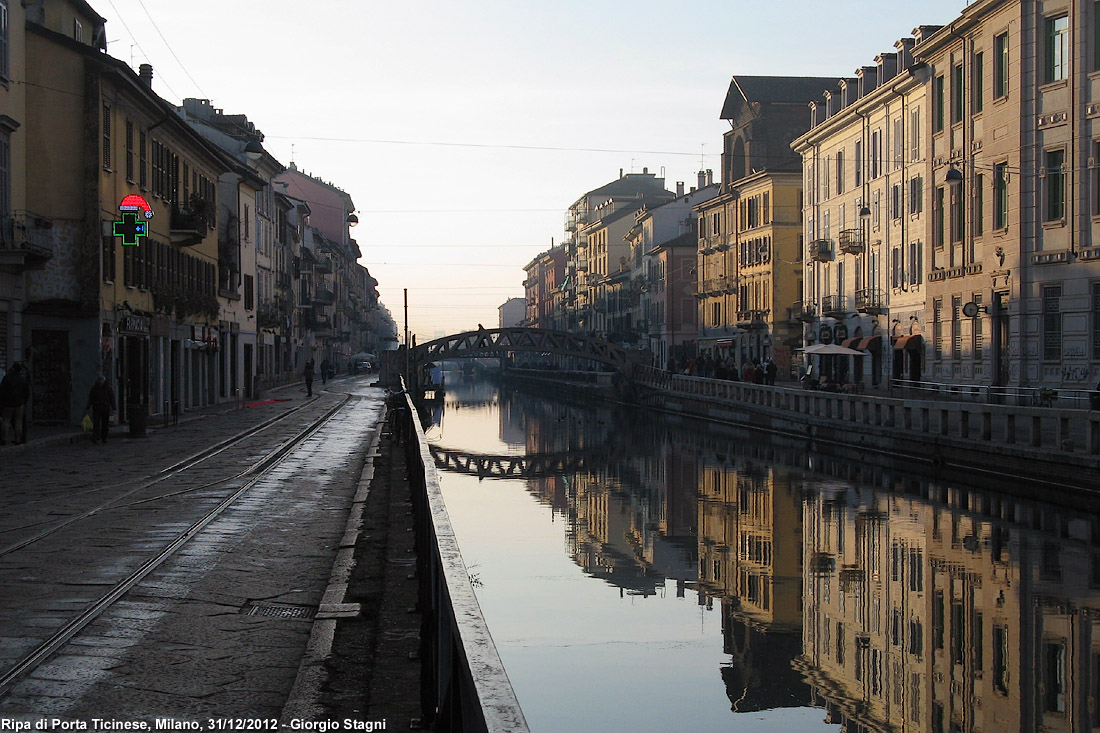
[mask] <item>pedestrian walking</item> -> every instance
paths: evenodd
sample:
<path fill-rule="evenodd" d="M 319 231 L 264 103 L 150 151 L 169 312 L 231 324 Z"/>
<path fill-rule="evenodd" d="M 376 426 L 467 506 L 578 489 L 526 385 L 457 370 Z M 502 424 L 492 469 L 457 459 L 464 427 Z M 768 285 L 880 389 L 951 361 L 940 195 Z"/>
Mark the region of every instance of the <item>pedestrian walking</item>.
<path fill-rule="evenodd" d="M 744 381 L 750 383 L 754 382 L 755 370 L 752 362 L 746 362 L 742 372 L 742 377 Z"/>
<path fill-rule="evenodd" d="M 312 387 L 314 376 L 314 369 L 313 360 L 308 360 L 305 365 L 303 375 L 306 384 L 308 397 L 312 397 Z"/>
<path fill-rule="evenodd" d="M 7 444 L 11 432 L 14 444 L 26 443 L 24 424 L 24 415 L 25 407 L 30 395 L 29 383 L 26 372 L 21 363 L 15 362 L 0 382 L 0 444 Z"/>
<path fill-rule="evenodd" d="M 331 365 L 327 358 L 321 362 L 320 368 L 322 380 L 322 384 L 324 385 L 327 383 L 327 379 L 331 376 Z"/>
<path fill-rule="evenodd" d="M 765 368 L 759 363 L 753 363 L 753 383 L 762 385 L 765 384 Z"/>
<path fill-rule="evenodd" d="M 774 362 L 774 361 L 769 358 L 766 362 L 765 367 L 765 374 L 766 384 L 774 386 L 777 374 L 777 367 Z"/>
<path fill-rule="evenodd" d="M 101 374 L 97 378 L 89 393 L 86 411 L 91 411 L 93 422 L 93 442 L 107 442 L 109 433 L 110 414 L 116 410 L 115 395 L 112 388 L 107 382 L 105 377 Z"/>

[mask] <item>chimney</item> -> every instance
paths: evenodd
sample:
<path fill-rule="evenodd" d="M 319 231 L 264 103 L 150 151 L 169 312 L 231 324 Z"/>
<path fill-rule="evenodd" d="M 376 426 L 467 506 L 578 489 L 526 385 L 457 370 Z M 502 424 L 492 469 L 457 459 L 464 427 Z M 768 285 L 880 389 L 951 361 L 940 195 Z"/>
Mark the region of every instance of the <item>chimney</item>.
<path fill-rule="evenodd" d="M 150 88 L 152 87 L 153 73 L 153 68 L 151 64 L 143 63 L 139 67 L 139 73 L 138 71 L 139 78 L 146 86 Z"/>
<path fill-rule="evenodd" d="M 712 169 L 707 169 L 705 173 L 706 173 L 706 185 L 710 187 L 713 183 L 713 173 Z"/>
<path fill-rule="evenodd" d="M 676 197 L 683 197 L 685 194 L 685 183 L 679 180 L 676 184 Z"/>
<path fill-rule="evenodd" d="M 697 175 L 697 181 L 698 185 L 697 188 L 700 189 L 704 188 L 707 185 L 706 180 L 706 173 L 704 170 L 700 170 Z"/>
<path fill-rule="evenodd" d="M 642 168 L 642 175 L 644 176 L 648 176 L 649 174 L 649 168 Z"/>
<path fill-rule="evenodd" d="M 619 175 L 620 178 L 624 177 L 623 176 L 623 168 L 620 168 Z"/>

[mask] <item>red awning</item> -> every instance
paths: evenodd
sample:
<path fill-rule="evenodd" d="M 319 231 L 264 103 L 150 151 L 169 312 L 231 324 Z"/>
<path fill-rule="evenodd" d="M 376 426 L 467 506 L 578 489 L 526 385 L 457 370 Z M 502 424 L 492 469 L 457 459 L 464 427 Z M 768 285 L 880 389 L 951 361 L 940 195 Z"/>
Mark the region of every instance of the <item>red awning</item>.
<path fill-rule="evenodd" d="M 923 344 L 923 338 L 921 334 L 911 334 L 898 338 L 894 345 L 894 350 L 920 350 Z"/>
<path fill-rule="evenodd" d="M 868 350 L 873 351 L 881 348 L 881 335 L 877 335 L 871 337 L 863 338 L 855 348 L 858 350 Z"/>
<path fill-rule="evenodd" d="M 852 337 L 844 340 L 841 344 L 843 347 L 855 349 L 857 343 L 862 339 L 859 337 Z"/>

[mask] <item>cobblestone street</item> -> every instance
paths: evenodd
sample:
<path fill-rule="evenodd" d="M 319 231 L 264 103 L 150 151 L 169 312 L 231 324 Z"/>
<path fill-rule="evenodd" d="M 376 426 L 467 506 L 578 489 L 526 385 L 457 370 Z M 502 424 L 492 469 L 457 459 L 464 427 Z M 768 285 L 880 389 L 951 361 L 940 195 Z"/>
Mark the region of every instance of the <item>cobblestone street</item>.
<path fill-rule="evenodd" d="M 184 546 L 83 629 L 53 657 L 18 682 L 0 702 L 3 717 L 55 716 L 84 720 L 94 717 L 133 720 L 169 717 L 184 720 L 249 716 L 277 719 L 290 694 L 347 522 L 367 453 L 383 412 L 383 392 L 362 379 L 334 381 L 313 400 L 291 391 L 291 401 L 240 410 L 222 410 L 139 439 L 120 438 L 100 447 L 87 442 L 39 447 L 0 455 L 0 660 L 3 672 L 245 483 L 243 478 L 223 480 L 243 471 L 348 398 L 338 414 L 300 444 Z M 150 486 L 146 478 L 232 435 L 303 405 L 303 409 L 198 465 Z"/>

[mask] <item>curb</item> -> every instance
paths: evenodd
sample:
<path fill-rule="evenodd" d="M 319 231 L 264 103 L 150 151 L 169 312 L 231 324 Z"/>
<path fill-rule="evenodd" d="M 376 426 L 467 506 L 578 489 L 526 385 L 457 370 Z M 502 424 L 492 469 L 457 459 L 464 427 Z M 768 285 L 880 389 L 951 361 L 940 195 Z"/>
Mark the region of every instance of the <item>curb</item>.
<path fill-rule="evenodd" d="M 280 728 L 291 727 L 291 721 L 314 721 L 323 719 L 324 711 L 319 702 L 322 688 L 327 678 L 326 662 L 332 651 L 337 620 L 341 618 L 354 618 L 360 615 L 360 604 L 344 602 L 350 576 L 355 566 L 354 553 L 359 536 L 363 512 L 375 471 L 374 459 L 379 455 L 377 450 L 383 426 L 387 418 L 388 409 L 384 407 L 369 439 L 366 452 L 366 458 L 351 505 L 344 533 L 337 546 L 337 550 L 327 586 L 318 609 L 294 683 L 279 717 Z"/>

